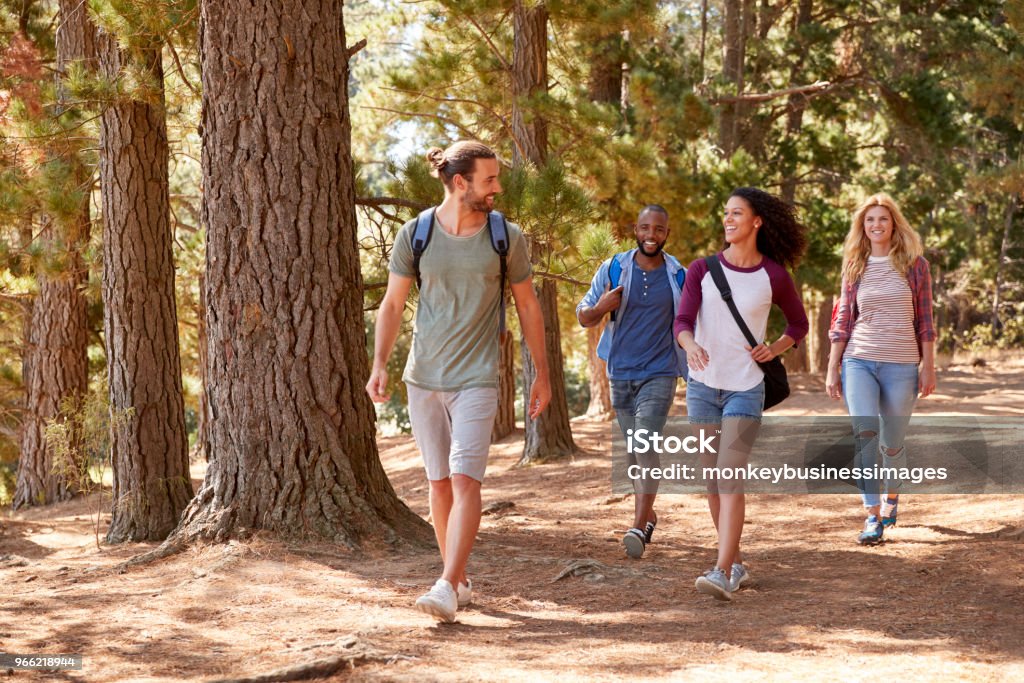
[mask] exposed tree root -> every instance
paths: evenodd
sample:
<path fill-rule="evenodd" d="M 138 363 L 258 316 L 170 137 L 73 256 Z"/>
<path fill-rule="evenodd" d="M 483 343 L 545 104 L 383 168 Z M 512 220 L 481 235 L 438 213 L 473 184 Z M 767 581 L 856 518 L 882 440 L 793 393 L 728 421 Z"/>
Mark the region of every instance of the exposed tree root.
<path fill-rule="evenodd" d="M 288 681 L 299 681 L 327 677 L 348 669 L 354 669 L 357 665 L 373 662 L 390 662 L 405 656 L 381 653 L 359 647 L 357 638 L 351 637 L 336 644 L 347 651 L 343 653 L 277 669 L 266 673 L 237 678 L 217 679 L 209 683 L 274 683 Z"/>

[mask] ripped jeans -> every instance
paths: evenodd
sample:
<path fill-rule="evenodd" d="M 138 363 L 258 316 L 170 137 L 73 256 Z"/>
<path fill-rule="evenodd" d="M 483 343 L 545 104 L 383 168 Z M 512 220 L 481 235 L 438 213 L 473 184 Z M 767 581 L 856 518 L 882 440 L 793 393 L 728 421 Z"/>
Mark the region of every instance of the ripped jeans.
<path fill-rule="evenodd" d="M 884 468 L 907 468 L 907 459 L 904 440 L 918 392 L 918 365 L 914 363 L 902 363 L 875 361 L 847 357 L 842 360 L 842 380 L 843 394 L 852 422 L 856 447 L 854 467 L 865 469 L 880 465 Z M 876 478 L 861 478 L 857 482 L 866 509 L 880 505 L 882 495 L 897 495 L 903 482 L 899 478 L 886 476 L 882 482 Z M 897 453 L 889 455 L 888 451 L 897 449 Z"/>

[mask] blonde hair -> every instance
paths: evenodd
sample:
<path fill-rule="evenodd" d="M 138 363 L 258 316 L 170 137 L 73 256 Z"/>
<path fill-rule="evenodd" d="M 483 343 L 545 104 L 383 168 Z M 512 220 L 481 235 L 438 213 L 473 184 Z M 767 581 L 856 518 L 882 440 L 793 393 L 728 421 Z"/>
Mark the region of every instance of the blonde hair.
<path fill-rule="evenodd" d="M 923 246 L 920 237 L 910 225 L 893 199 L 887 193 L 876 193 L 863 201 L 853 214 L 850 230 L 844 242 L 842 273 L 847 282 L 854 282 L 863 275 L 871 249 L 870 241 L 865 234 L 864 221 L 866 213 L 873 207 L 881 206 L 887 209 L 893 222 L 893 231 L 891 240 L 890 263 L 895 270 L 906 277 L 910 268 L 919 256 L 923 256 Z"/>

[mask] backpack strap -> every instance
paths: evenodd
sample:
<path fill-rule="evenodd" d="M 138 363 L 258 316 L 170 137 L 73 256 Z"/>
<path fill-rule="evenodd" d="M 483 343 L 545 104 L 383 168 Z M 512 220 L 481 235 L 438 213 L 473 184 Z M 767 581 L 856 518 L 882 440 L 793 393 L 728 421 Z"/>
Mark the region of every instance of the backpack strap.
<path fill-rule="evenodd" d="M 416 224 L 411 236 L 412 249 L 413 253 L 413 267 L 415 274 L 417 288 L 422 289 L 420 269 L 420 260 L 429 243 L 432 233 L 436 207 L 432 207 L 421 212 L 416 219 Z"/>
<path fill-rule="evenodd" d="M 499 256 L 500 262 L 500 298 L 499 321 L 499 335 L 503 339 L 507 331 L 506 318 L 505 287 L 507 276 L 507 257 L 510 246 L 507 223 L 504 215 L 498 211 L 491 211 L 488 216 L 488 228 L 492 247 Z"/>
<path fill-rule="evenodd" d="M 685 282 L 686 272 L 681 266 L 676 274 L 676 280 L 678 288 L 681 290 L 683 289 Z"/>
<path fill-rule="evenodd" d="M 739 328 L 752 348 L 756 347 L 758 344 L 742 317 L 733 299 L 731 290 L 717 255 L 709 255 L 704 258 L 713 280 L 730 311 Z"/>
<path fill-rule="evenodd" d="M 619 286 L 620 278 L 621 280 L 622 266 L 620 260 L 621 253 L 616 253 L 611 259 L 609 266 L 609 270 L 610 290 Z M 615 322 L 617 310 L 611 312 L 610 320 Z"/>

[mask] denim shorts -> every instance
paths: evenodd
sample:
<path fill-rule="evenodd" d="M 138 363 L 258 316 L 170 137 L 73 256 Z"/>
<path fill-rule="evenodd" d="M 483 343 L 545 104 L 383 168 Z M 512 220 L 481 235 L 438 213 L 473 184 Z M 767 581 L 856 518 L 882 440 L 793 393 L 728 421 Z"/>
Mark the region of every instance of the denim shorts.
<path fill-rule="evenodd" d="M 746 418 L 760 422 L 763 411 L 765 389 L 763 381 L 753 388 L 745 391 L 731 391 L 712 388 L 692 378 L 687 381 L 686 397 L 688 417 L 691 424 L 720 424 L 723 417 Z"/>

